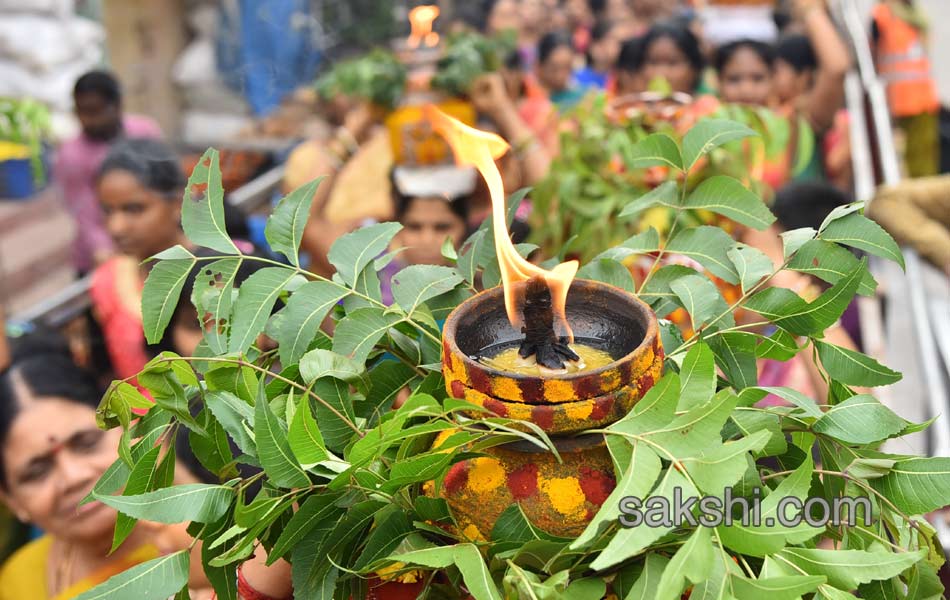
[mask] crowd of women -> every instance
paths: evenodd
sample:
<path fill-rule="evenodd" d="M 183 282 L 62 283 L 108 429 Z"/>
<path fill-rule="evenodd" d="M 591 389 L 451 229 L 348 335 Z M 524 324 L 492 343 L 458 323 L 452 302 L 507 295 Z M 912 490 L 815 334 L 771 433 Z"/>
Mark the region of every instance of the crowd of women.
<path fill-rule="evenodd" d="M 190 356 L 203 335 L 186 287 L 164 339 L 154 346 L 144 343 L 140 305 L 148 257 L 179 243 L 200 254 L 184 236 L 179 223 L 185 179 L 178 157 L 149 122 L 122 112 L 120 88 L 109 74 L 95 71 L 77 81 L 74 100 L 84 134 L 61 148 L 56 174 L 79 225 L 76 267 L 93 275 L 93 312 L 106 344 L 108 368 L 92 373 L 76 365 L 71 347 L 51 331 L 14 340 L 9 352 L 0 351 L 5 369 L 0 377 L 0 498 L 17 519 L 42 535 L 18 550 L 0 571 L 0 599 L 69 599 L 131 565 L 190 544 L 185 530 L 141 522 L 118 552 L 110 553 L 115 513 L 98 502 L 82 503 L 92 486 L 115 459 L 119 433 L 96 428 L 95 410 L 105 383 L 113 377 L 132 378 L 152 356 L 166 349 Z M 848 202 L 850 179 L 848 116 L 843 110 L 844 80 L 851 57 L 822 0 L 793 0 L 776 23 L 780 38 L 763 41 L 752 23 L 745 35 L 714 46 L 704 39 L 701 21 L 691 3 L 656 0 L 496 0 L 459 13 L 451 28 L 477 28 L 492 36 L 513 30 L 516 46 L 498 71 L 484 74 L 472 83 L 468 97 L 483 124 L 497 131 L 512 147 L 500 163 L 508 192 L 537 183 L 547 177 L 572 112 L 600 94 L 612 100 L 653 90 L 686 96 L 689 109 L 700 116 L 722 103 L 765 107 L 815 136 L 817 150 L 805 169 L 793 170 L 795 133 L 782 156 L 765 170 L 761 178 L 773 191 L 779 225 L 765 233 L 743 232 L 744 240 L 781 261 L 780 229 L 815 226 L 836 206 Z M 385 300 L 392 275 L 408 264 L 444 264 L 446 238 L 457 248 L 490 209 L 489 198 L 477 178 L 456 168 L 437 180 L 435 173 L 400 169 L 376 110 L 360 98 L 320 98 L 320 112 L 330 125 L 327 136 L 303 142 L 287 159 L 285 192 L 322 175 L 302 245 L 314 274 L 331 275 L 327 252 L 334 239 L 366 222 L 395 219 L 404 226 L 394 243 L 406 249 L 381 273 Z M 246 598 L 291 597 L 286 564 L 265 568 L 259 555 L 241 569 L 240 589 Z M 822 379 L 807 361 L 786 372 L 764 363 L 762 378 L 821 396 Z M 893 11 L 875 22 L 875 40 L 889 44 L 891 17 L 921 32 L 912 4 L 889 0 L 881 4 Z M 209 474 L 191 460 L 185 443 L 175 473 L 182 482 L 206 479 Z M 846 321 L 828 332 L 840 346 L 859 344 L 857 329 Z M 780 283 L 806 296 L 816 293 L 816 281 L 790 274 Z M 917 174 L 933 174 L 924 141 L 914 152 Z M 192 598 L 209 597 L 207 580 L 195 572 Z M 530 203 L 526 203 L 513 230 L 523 237 Z M 250 242 L 240 241 L 245 252 L 259 252 Z M 926 104 L 917 111 L 928 115 L 936 109 Z M 247 237 L 247 232 L 233 227 L 233 237 Z"/>

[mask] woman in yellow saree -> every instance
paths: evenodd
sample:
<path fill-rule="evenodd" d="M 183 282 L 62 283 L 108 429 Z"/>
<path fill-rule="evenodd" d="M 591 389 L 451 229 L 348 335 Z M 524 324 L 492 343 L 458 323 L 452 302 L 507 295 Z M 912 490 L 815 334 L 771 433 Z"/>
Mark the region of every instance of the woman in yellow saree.
<path fill-rule="evenodd" d="M 159 552 L 153 541 L 155 536 L 142 525 L 137 526 L 118 550 L 110 555 L 116 513 L 104 504 L 93 502 L 80 506 L 80 502 L 117 457 L 120 430 L 102 431 L 97 427 L 95 411 L 101 393 L 92 377 L 74 365 L 70 357 L 49 351 L 38 351 L 32 355 L 14 359 L 12 365 L 0 375 L 0 498 L 20 520 L 38 526 L 45 535 L 21 548 L 0 569 L 0 600 L 65 600 L 73 598 L 125 569 L 158 556 Z"/>

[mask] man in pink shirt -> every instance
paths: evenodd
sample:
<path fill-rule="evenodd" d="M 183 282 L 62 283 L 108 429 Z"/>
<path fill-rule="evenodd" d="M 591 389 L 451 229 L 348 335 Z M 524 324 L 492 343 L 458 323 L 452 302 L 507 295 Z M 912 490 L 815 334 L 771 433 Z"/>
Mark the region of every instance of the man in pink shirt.
<path fill-rule="evenodd" d="M 54 167 L 54 176 L 62 190 L 66 204 L 78 227 L 73 246 L 73 264 L 80 274 L 88 273 L 114 252 L 113 242 L 105 228 L 103 217 L 95 191 L 96 175 L 111 145 L 121 138 L 162 137 L 158 124 L 146 117 L 122 114 L 120 85 L 113 75 L 104 71 L 91 71 L 81 76 L 76 82 L 73 93 L 76 114 L 83 130 L 78 137 L 63 143 L 59 148 Z"/>

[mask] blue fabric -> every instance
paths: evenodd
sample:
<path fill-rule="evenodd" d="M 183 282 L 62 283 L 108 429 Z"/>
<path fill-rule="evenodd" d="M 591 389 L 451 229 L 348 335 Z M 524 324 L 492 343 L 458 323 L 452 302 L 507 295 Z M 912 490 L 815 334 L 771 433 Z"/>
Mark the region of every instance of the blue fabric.
<path fill-rule="evenodd" d="M 310 0 L 238 0 L 235 11 L 227 2 L 220 9 L 220 23 L 217 45 L 218 68 L 226 84 L 244 95 L 256 115 L 266 115 L 280 104 L 281 100 L 297 87 L 312 81 L 321 59 L 318 43 L 317 26 L 312 14 Z"/>
<path fill-rule="evenodd" d="M 593 88 L 604 90 L 606 87 L 608 74 L 595 71 L 589 67 L 585 67 L 576 71 L 574 75 L 574 80 L 578 86 L 586 89 Z"/>

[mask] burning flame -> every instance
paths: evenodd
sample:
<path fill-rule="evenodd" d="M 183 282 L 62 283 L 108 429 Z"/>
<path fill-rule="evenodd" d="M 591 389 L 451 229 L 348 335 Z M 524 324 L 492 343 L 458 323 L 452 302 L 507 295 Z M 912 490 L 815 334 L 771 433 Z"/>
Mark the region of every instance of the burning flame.
<path fill-rule="evenodd" d="M 413 8 L 408 15 L 411 26 L 411 32 L 408 38 L 407 43 L 410 48 L 417 48 L 422 44 L 428 47 L 432 47 L 438 44 L 439 40 L 439 35 L 432 30 L 433 23 L 440 13 L 439 7 L 434 5 L 424 5 Z"/>
<path fill-rule="evenodd" d="M 458 164 L 476 167 L 487 183 L 492 205 L 492 223 L 496 253 L 502 276 L 506 309 L 509 320 L 517 330 L 523 325 L 522 315 L 518 309 L 519 299 L 513 284 L 536 277 L 542 277 L 550 290 L 554 315 L 560 323 L 566 336 L 573 343 L 573 334 L 566 318 L 566 299 L 570 285 L 578 269 L 578 261 L 570 261 L 559 264 L 550 271 L 540 268 L 521 257 L 514 248 L 507 229 L 505 198 L 501 174 L 494 162 L 509 150 L 509 144 L 495 134 L 474 129 L 451 117 L 430 104 L 425 109 L 427 117 L 436 131 L 444 137 L 453 150 Z"/>

